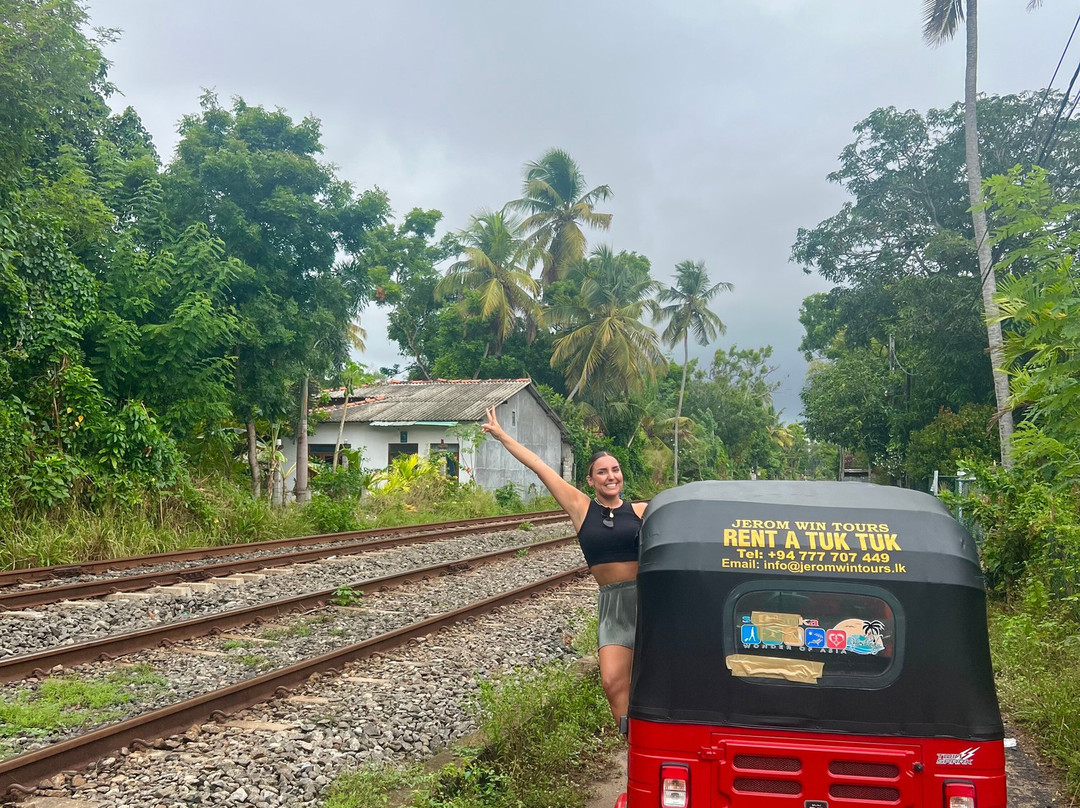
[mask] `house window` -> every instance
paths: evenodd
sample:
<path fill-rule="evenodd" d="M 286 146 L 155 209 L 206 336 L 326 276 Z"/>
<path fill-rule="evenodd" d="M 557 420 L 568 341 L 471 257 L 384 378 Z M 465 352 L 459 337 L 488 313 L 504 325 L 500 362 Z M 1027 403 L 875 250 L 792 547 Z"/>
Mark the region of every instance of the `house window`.
<path fill-rule="evenodd" d="M 434 458 L 442 456 L 446 458 L 446 474 L 449 479 L 456 479 L 458 476 L 460 460 L 460 451 L 459 444 L 455 443 L 448 444 L 444 441 L 437 443 L 431 443 L 429 447 L 430 456 Z"/>
<path fill-rule="evenodd" d="M 511 413 L 511 426 L 517 427 L 516 426 L 516 411 L 512 410 Z"/>
<path fill-rule="evenodd" d="M 408 443 L 408 432 L 404 430 L 399 432 L 399 442 L 403 444 Z"/>
<path fill-rule="evenodd" d="M 325 444 L 313 443 L 308 445 L 308 453 L 309 457 L 324 462 L 332 463 L 335 448 L 335 444 Z M 352 448 L 350 443 L 341 443 L 341 450 Z"/>
<path fill-rule="evenodd" d="M 388 445 L 388 466 L 397 457 L 401 455 L 414 455 L 418 454 L 418 444 L 414 443 L 403 443 L 392 443 Z"/>

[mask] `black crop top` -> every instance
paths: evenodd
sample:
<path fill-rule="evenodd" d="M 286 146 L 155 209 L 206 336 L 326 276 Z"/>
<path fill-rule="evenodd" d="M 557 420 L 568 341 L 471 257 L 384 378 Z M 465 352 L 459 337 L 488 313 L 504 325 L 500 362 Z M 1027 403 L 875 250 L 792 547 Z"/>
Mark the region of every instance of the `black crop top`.
<path fill-rule="evenodd" d="M 612 511 L 594 500 L 590 501 L 589 507 L 578 533 L 579 543 L 587 563 L 591 567 L 598 564 L 638 560 L 639 532 L 642 522 L 629 502 L 624 502 Z M 613 527 L 607 527 L 602 523 L 609 513 L 613 513 Z"/>

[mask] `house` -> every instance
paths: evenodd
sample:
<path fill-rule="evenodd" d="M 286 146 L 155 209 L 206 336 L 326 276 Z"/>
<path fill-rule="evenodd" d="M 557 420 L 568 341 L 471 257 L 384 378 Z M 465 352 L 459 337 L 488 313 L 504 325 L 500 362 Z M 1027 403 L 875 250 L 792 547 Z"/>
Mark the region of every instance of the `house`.
<path fill-rule="evenodd" d="M 506 431 L 571 482 L 574 460 L 567 429 L 528 378 L 510 380 L 387 381 L 354 390 L 345 409 L 343 391 L 334 391 L 330 396 L 343 402 L 324 409 L 325 417 L 309 429 L 309 457 L 331 461 L 342 416 L 346 417 L 341 438 L 343 447 L 362 451 L 362 464 L 368 468 L 385 468 L 394 457 L 403 454 L 417 454 L 424 458 L 443 451 L 452 457 L 447 468 L 463 482 L 474 480 L 482 488 L 493 490 L 512 482 L 521 493 L 544 489 L 537 476 L 512 457 L 498 442 L 487 437 L 477 442 L 462 434 L 461 426 L 485 423 L 484 409 L 495 406 L 497 418 Z M 281 447 L 286 456 L 286 490 L 293 488 L 296 453 L 295 439 L 287 439 Z"/>

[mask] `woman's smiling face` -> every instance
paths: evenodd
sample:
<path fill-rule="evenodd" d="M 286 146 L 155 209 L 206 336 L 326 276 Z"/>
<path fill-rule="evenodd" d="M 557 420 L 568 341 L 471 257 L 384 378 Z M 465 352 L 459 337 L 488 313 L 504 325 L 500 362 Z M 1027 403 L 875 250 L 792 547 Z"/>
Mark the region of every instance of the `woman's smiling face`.
<path fill-rule="evenodd" d="M 617 497 L 623 488 L 623 475 L 618 460 L 612 456 L 602 456 L 593 463 L 592 470 L 586 480 L 589 485 L 593 487 L 597 495 L 612 499 Z"/>

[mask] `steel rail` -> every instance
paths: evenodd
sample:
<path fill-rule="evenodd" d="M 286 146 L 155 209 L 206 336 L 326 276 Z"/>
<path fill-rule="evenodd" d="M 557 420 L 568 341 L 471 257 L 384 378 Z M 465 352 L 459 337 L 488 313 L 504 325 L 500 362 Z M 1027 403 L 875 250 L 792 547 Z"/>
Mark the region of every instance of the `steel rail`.
<path fill-rule="evenodd" d="M 236 609 L 80 643 L 7 658 L 0 660 L 0 683 L 16 681 L 32 676 L 44 677 L 56 666 L 70 667 L 89 662 L 112 659 L 157 646 L 208 635 L 230 628 L 322 605 L 332 599 L 336 587 L 289 598 Z M 523 550 L 545 549 L 572 542 L 576 537 L 568 536 L 514 547 L 347 584 L 354 590 L 364 591 L 391 589 L 407 583 L 448 572 L 455 572 L 515 555 Z"/>
<path fill-rule="evenodd" d="M 227 715 L 287 693 L 317 672 L 336 671 L 346 663 L 398 647 L 408 640 L 483 614 L 513 601 L 537 594 L 585 573 L 587 568 L 582 566 L 447 613 L 439 615 L 293 665 L 95 731 L 0 763 L 0 795 L 32 794 L 37 784 L 61 772 L 81 768 L 123 747 L 150 748 L 155 740 L 181 733 L 193 725 L 211 718 Z"/>
<path fill-rule="evenodd" d="M 496 531 L 518 521 L 504 522 L 482 525 L 470 525 L 376 540 L 367 540 L 264 556 L 236 559 L 212 564 L 109 578 L 78 583 L 7 592 L 0 594 L 0 610 L 14 610 L 55 603 L 62 600 L 78 600 L 188 581 L 196 581 L 233 574 L 320 560 L 332 556 L 356 555 L 379 549 L 417 543 L 424 543 Z M 537 517 L 530 521 L 542 523 L 565 521 L 566 515 L 559 512 L 554 515 Z"/>
<path fill-rule="evenodd" d="M 104 571 L 129 569 L 161 563 L 175 563 L 219 557 L 226 555 L 263 552 L 287 547 L 423 533 L 456 527 L 512 524 L 552 517 L 561 514 L 563 519 L 569 518 L 561 511 L 544 511 L 529 513 L 483 517 L 424 524 L 341 532 L 217 546 L 195 548 L 144 555 L 58 565 L 0 571 L 0 587 L 86 574 L 97 574 Z"/>

